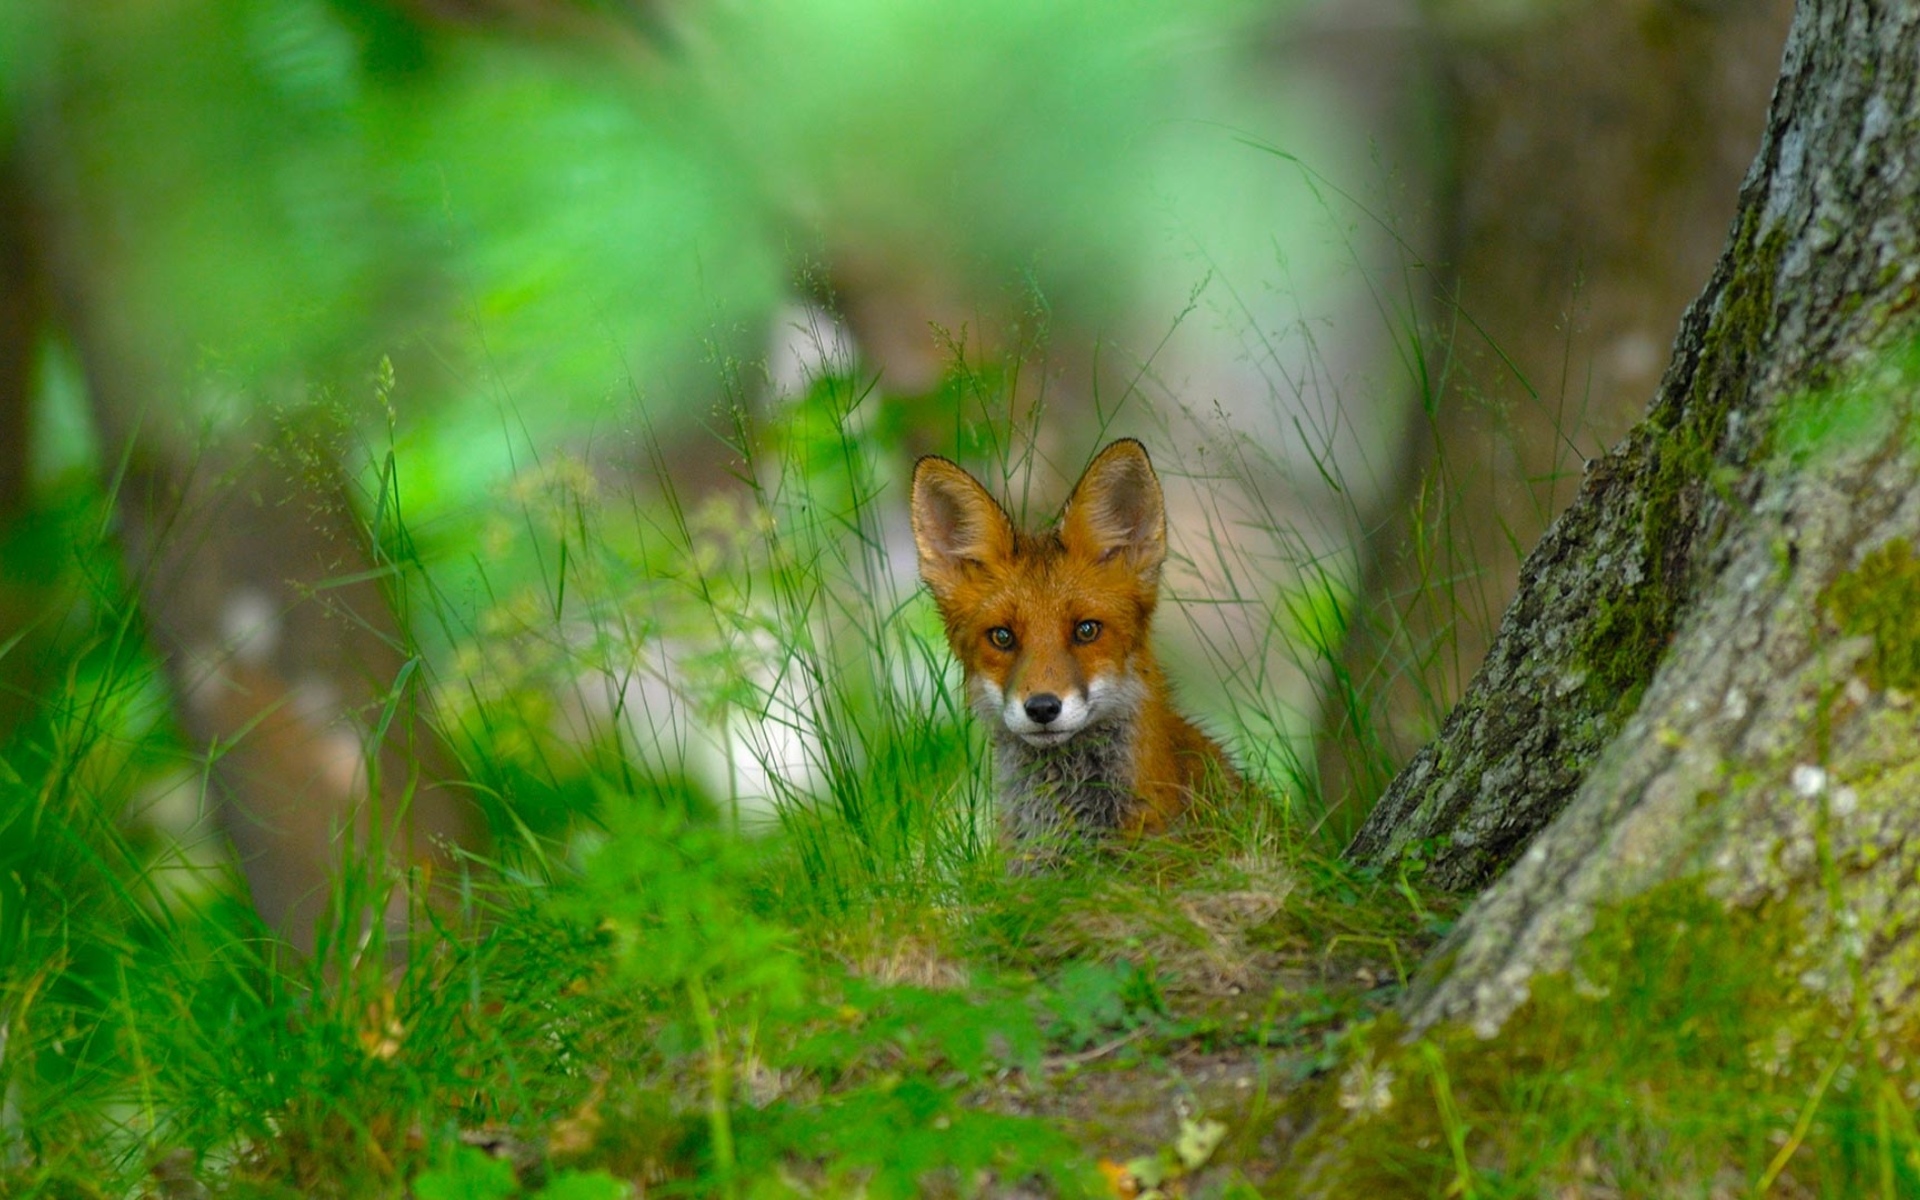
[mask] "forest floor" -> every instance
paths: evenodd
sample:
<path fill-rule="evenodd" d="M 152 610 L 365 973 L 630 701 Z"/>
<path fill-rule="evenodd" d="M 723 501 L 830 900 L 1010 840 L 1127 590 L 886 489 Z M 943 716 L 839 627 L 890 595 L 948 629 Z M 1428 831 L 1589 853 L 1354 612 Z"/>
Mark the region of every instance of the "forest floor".
<path fill-rule="evenodd" d="M 834 932 L 816 927 L 803 954 L 812 1001 L 786 1011 L 761 1010 L 751 1049 L 730 1061 L 732 1154 L 742 1177 L 778 1194 L 1214 1196 L 1271 1194 L 1303 1115 L 1351 1082 L 1336 1075 L 1347 1031 L 1387 1010 L 1451 916 L 1409 888 L 1357 877 L 1323 855 L 1206 855 L 1175 844 L 1100 856 L 1054 878 L 981 880 L 966 915 L 904 900 Z M 521 1185 L 532 1191 L 569 1170 L 604 1170 L 625 1183 L 719 1191 L 714 1132 L 698 1118 L 706 1080 L 684 1057 L 677 1067 L 643 1052 L 630 1075 L 597 1074 L 587 1098 L 560 1118 L 465 1130 L 466 1142 L 519 1161 Z M 674 1042 L 677 1015 L 660 1009 L 581 1016 L 620 1041 Z"/>
<path fill-rule="evenodd" d="M 1283 1163 L 1306 1095 L 1328 1085 L 1344 1031 L 1392 1006 L 1404 989 L 1405 977 L 1430 945 L 1440 918 L 1428 916 L 1428 930 L 1344 921 L 1314 928 L 1313 915 L 1303 886 L 1266 872 L 1232 881 L 1205 880 L 1164 893 L 1167 909 L 1144 920 L 1116 912 L 1100 923 L 1078 922 L 1082 953 L 1095 961 L 1128 961 L 1154 980 L 1154 1007 L 1134 1024 L 1084 1049 L 1050 1052 L 1038 1071 L 1016 1072 L 981 1093 L 980 1101 L 1005 1111 L 1040 1117 L 1069 1134 L 1099 1166 L 1108 1187 L 1121 1197 L 1158 1188 L 1177 1194 L 1218 1195 L 1248 1184 L 1261 1192 Z"/>

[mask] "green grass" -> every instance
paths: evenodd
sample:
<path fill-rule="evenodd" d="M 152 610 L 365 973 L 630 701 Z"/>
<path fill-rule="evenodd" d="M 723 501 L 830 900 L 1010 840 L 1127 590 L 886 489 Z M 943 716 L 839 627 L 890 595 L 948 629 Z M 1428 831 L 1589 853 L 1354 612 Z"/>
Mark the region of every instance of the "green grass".
<path fill-rule="evenodd" d="M 1507 1040 L 1488 1045 L 1449 1029 L 1406 1044 L 1389 1009 L 1458 908 L 1419 889 L 1417 865 L 1389 877 L 1340 863 L 1288 731 L 1298 718 L 1244 701 L 1239 750 L 1265 794 L 1163 841 L 1093 850 L 1049 877 L 1007 877 L 993 838 L 986 762 L 930 605 L 886 558 L 907 460 L 874 431 L 876 398 L 850 377 L 826 377 L 761 431 L 735 430 L 745 487 L 723 499 L 639 498 L 565 457 L 534 458 L 480 511 L 461 514 L 481 549 L 447 534 L 384 453 L 368 473 L 368 535 L 420 642 L 436 712 L 495 834 L 392 946 L 379 920 L 405 883 L 374 859 L 347 862 L 312 958 L 292 954 L 260 925 L 208 828 L 143 818 L 158 781 L 198 786 L 108 544 L 101 497 L 75 486 L 8 555 L 9 577 L 45 579 L 44 620 L 0 648 L 0 666 L 32 660 L 0 776 L 0 1194 L 33 1197 L 156 1195 L 608 1198 L 618 1195 L 957 1195 L 1030 1182 L 1064 1195 L 1104 1192 L 1103 1170 L 1160 1173 L 1174 1186 L 1251 1194 L 1322 1178 L 1336 1195 L 1751 1194 L 1904 1195 L 1920 1185 L 1910 1079 L 1846 1013 L 1815 1013 L 1770 976 L 1768 942 L 1691 892 L 1664 893 L 1607 920 L 1577 973 L 1543 982 Z M 1312 655 L 1335 655 L 1347 584 L 1330 568 L 1275 601 L 1276 621 Z M 961 376 L 940 407 L 977 447 L 1020 445 L 1022 431 L 965 419 L 995 381 Z M 822 735 L 781 745 L 748 736 L 802 728 Z"/>
<path fill-rule="evenodd" d="M 206 825 L 158 830 L 139 814 L 158 781 L 203 784 L 166 718 L 166 693 L 106 541 L 98 496 L 41 518 L 51 540 L 15 550 L 22 576 L 56 567 L 46 606 L 69 610 L 6 653 L 37 655 L 0 781 L 0 1193 L 24 1196 L 118 1195 L 171 1186 L 222 1195 L 595 1196 L 627 1180 L 670 1194 L 973 1192 L 989 1180 L 1040 1179 L 1061 1195 L 1100 1188 L 1096 1158 L 1153 1153 L 1183 1104 L 1129 1101 L 1134 1079 L 1171 1078 L 1190 1051 L 1244 1061 L 1264 1093 L 1325 1057 L 1332 1029 L 1380 1006 L 1385 992 L 1341 978 L 1363 962 L 1389 981 L 1434 928 L 1394 890 L 1349 876 L 1306 841 L 1284 784 L 1181 841 L 1095 853 L 1052 879 L 1007 879 L 993 838 L 986 764 L 931 607 L 885 558 L 905 457 L 878 453 L 860 425 L 876 399 L 849 378 L 829 377 L 735 449 L 750 486 L 704 504 L 624 496 L 576 461 L 531 461 L 479 515 L 481 553 L 455 558 L 386 454 L 368 471 L 367 534 L 429 662 L 435 711 L 494 827 L 494 843 L 428 908 L 415 897 L 411 938 L 388 946 L 379 919 L 406 885 L 375 858 L 347 862 L 311 958 L 291 953 L 261 926 Z M 756 764 L 742 732 L 816 730 L 794 759 Z M 1330 906 L 1348 914 L 1352 940 L 1327 946 L 1314 935 Z M 765 784 L 757 804 L 737 803 L 745 771 Z M 1007 445 L 1018 431 L 984 429 L 980 441 Z"/>

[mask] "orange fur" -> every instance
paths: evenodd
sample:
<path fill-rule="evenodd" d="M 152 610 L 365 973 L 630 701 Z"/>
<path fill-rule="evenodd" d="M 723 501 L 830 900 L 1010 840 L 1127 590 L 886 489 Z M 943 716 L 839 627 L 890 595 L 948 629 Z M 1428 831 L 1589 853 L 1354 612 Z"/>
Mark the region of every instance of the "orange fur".
<path fill-rule="evenodd" d="M 914 473 L 912 515 L 921 574 L 936 599 L 952 650 L 964 669 L 970 704 L 989 729 L 996 753 L 1003 824 L 1014 842 L 1115 830 L 1132 835 L 1165 830 L 1205 788 L 1239 789 L 1241 781 L 1219 746 L 1176 711 L 1148 639 L 1166 548 L 1164 501 L 1144 448 L 1136 441 L 1120 440 L 1106 447 L 1086 470 L 1053 530 L 1037 535 L 1019 531 L 987 491 L 960 467 L 936 456 L 921 459 Z"/>

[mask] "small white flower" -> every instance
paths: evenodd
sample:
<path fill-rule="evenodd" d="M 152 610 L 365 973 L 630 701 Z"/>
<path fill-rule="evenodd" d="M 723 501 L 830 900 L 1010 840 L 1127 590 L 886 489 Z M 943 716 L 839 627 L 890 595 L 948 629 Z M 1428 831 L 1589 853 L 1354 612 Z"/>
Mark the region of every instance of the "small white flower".
<path fill-rule="evenodd" d="M 1390 1108 L 1393 1102 L 1392 1087 L 1396 1075 L 1390 1066 L 1376 1066 L 1370 1057 L 1350 1066 L 1340 1080 L 1338 1102 L 1343 1109 L 1365 1115 L 1381 1113 Z"/>

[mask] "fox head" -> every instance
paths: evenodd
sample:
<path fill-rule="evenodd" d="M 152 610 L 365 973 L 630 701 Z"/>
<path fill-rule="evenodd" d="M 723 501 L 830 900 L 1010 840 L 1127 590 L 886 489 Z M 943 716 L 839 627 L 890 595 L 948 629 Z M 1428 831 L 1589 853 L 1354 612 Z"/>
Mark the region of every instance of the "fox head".
<path fill-rule="evenodd" d="M 1039 536 L 1019 531 L 993 497 L 963 469 L 942 457 L 925 457 L 916 465 L 912 490 L 912 519 L 921 576 L 935 596 L 953 650 L 965 670 L 970 701 L 998 735 L 1009 735 L 1035 748 L 1061 745 L 1088 728 L 1128 718 L 1139 709 L 1154 669 L 1147 636 L 1166 552 L 1165 507 L 1160 486 L 1142 444 L 1127 438 L 1102 449 L 1074 488 L 1057 524 Z"/>

